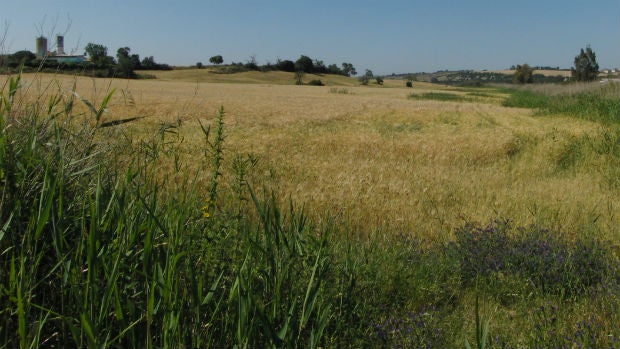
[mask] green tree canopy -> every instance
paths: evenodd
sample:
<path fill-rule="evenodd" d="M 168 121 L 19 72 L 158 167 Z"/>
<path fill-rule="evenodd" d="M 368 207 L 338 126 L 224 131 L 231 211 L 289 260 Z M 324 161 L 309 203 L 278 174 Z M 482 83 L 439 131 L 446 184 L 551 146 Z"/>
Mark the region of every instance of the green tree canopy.
<path fill-rule="evenodd" d="M 90 43 L 89 42 L 85 48 L 85 52 L 90 58 L 92 62 L 95 62 L 107 56 L 107 47 L 104 46 L 99 44 Z"/>
<path fill-rule="evenodd" d="M 513 83 L 523 84 L 528 83 L 533 83 L 533 73 L 534 69 L 527 64 L 522 64 L 524 65 L 517 65 L 515 69 L 515 72 L 513 76 Z"/>
<path fill-rule="evenodd" d="M 220 55 L 215 55 L 217 56 L 212 56 L 209 60 L 210 63 L 218 65 L 223 63 L 224 61 L 222 56 Z"/>
<path fill-rule="evenodd" d="M 117 66 L 116 68 L 118 76 L 128 78 L 135 78 L 137 74 L 133 71 L 140 66 L 140 62 L 138 55 L 130 55 L 130 51 L 131 51 L 129 47 L 122 47 L 117 50 Z"/>
<path fill-rule="evenodd" d="M 572 77 L 578 81 L 592 81 L 596 79 L 598 75 L 599 66 L 596 60 L 596 55 L 589 45 L 586 49 L 587 50 L 581 49 L 580 54 L 575 57 L 574 62 L 574 67 L 571 69 Z"/>
<path fill-rule="evenodd" d="M 36 59 L 36 55 L 32 52 L 27 50 L 21 50 L 23 51 L 18 51 L 13 54 L 9 56 L 8 62 L 10 66 L 17 66 L 23 63 L 26 66 L 28 66 L 32 64 L 30 63 Z"/>
<path fill-rule="evenodd" d="M 344 62 L 343 64 L 342 62 L 342 70 L 343 74 L 349 77 L 352 76 L 357 75 L 357 73 L 354 67 L 351 63 Z"/>
<path fill-rule="evenodd" d="M 314 64 L 313 60 L 309 57 L 304 55 L 301 55 L 299 59 L 295 62 L 295 68 L 297 71 L 301 71 L 306 73 L 310 73 L 314 72 Z"/>

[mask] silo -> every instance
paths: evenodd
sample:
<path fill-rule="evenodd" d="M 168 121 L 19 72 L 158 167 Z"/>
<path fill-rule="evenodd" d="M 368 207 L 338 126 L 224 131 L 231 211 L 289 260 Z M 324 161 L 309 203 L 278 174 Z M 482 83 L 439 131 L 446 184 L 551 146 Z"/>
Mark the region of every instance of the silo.
<path fill-rule="evenodd" d="M 47 48 L 47 38 L 46 38 L 42 36 L 36 38 L 36 55 L 38 59 L 44 58 L 47 54 L 48 53 Z"/>
<path fill-rule="evenodd" d="M 57 35 L 57 55 L 63 55 L 65 54 L 64 49 L 64 37 L 61 35 Z"/>

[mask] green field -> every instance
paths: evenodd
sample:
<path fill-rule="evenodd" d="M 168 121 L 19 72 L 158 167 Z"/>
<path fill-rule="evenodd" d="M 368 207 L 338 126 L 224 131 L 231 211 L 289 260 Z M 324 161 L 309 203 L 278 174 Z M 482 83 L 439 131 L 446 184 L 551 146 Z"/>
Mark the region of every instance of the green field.
<path fill-rule="evenodd" d="M 560 85 L 515 89 L 507 87 L 457 88 L 416 82 L 408 89 L 404 81 L 386 80 L 384 86 L 360 86 L 356 80 L 340 76 L 305 76 L 304 81 L 319 79 L 327 86 L 296 86 L 293 74 L 283 72 L 222 74 L 203 69 L 156 72 L 157 79 L 132 81 L 35 74 L 4 77 L 0 107 L 0 348 L 28 347 L 209 348 L 615 348 L 620 340 L 620 283 L 618 247 L 620 240 L 620 87 L 614 84 Z"/>

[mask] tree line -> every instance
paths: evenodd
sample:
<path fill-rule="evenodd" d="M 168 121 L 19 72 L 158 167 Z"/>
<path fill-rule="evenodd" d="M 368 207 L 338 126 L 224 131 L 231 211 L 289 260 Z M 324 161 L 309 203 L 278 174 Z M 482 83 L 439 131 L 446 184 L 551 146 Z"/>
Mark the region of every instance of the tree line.
<path fill-rule="evenodd" d="M 130 47 L 122 47 L 117 50 L 116 57 L 108 55 L 108 48 L 104 45 L 92 43 L 87 43 L 84 54 L 89 59 L 79 63 L 73 62 L 58 62 L 54 59 L 38 58 L 33 52 L 26 50 L 18 51 L 12 54 L 6 55 L 0 55 L 0 67 L 7 67 L 11 69 L 16 69 L 20 67 L 27 71 L 30 69 L 40 69 L 44 70 L 51 69 L 55 71 L 70 71 L 81 72 L 86 75 L 92 75 L 98 77 L 138 78 L 137 70 L 169 70 L 173 69 L 167 64 L 161 64 L 156 62 L 153 56 L 148 56 L 141 59 L 138 54 L 132 54 Z"/>
<path fill-rule="evenodd" d="M 233 62 L 228 65 L 228 72 L 233 72 L 253 70 L 260 71 L 274 71 L 297 72 L 313 74 L 331 74 L 347 76 L 350 77 L 358 74 L 353 64 L 347 62 L 343 62 L 340 67 L 336 64 L 326 64 L 323 60 L 315 59 L 305 55 L 301 55 L 296 61 L 279 59 L 274 63 L 269 62 L 263 65 L 258 64 L 255 56 L 251 56 L 246 63 L 237 62 Z M 210 57 L 209 62 L 215 65 L 219 65 L 224 63 L 224 58 L 220 55 Z M 203 62 L 197 62 L 195 67 L 200 68 L 204 67 Z"/>

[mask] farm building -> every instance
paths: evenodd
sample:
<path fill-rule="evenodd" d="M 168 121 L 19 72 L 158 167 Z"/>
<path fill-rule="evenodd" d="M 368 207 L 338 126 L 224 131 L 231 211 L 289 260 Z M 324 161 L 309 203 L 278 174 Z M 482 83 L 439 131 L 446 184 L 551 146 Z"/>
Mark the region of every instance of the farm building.
<path fill-rule="evenodd" d="M 49 51 L 47 38 L 41 36 L 36 38 L 36 55 L 38 59 L 45 59 L 49 61 L 55 61 L 59 63 L 80 63 L 86 61 L 86 57 L 82 55 L 67 55 L 64 50 L 64 38 L 61 34 L 56 37 L 56 51 Z"/>

